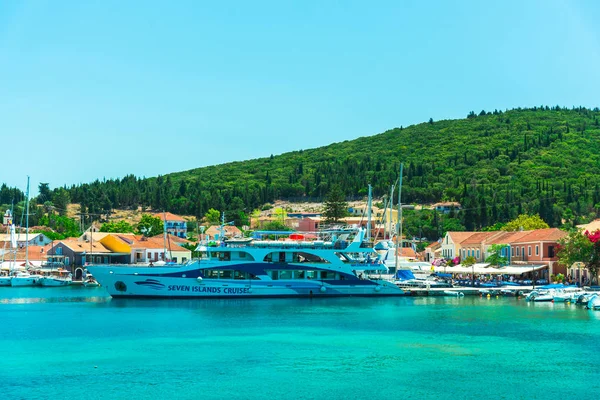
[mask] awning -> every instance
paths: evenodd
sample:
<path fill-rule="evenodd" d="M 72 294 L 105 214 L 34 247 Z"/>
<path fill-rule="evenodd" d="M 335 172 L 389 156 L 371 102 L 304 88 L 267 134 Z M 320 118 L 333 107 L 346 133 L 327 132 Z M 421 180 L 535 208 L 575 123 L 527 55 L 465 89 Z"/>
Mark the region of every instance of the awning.
<path fill-rule="evenodd" d="M 519 275 L 548 268 L 548 265 L 514 265 L 498 268 L 500 267 L 493 267 L 486 263 L 477 263 L 472 266 L 466 267 L 461 265 L 453 266 L 435 266 L 434 268 L 435 272 L 440 272 L 454 274 L 469 274 L 473 273 L 479 275 L 491 274 L 492 275 Z"/>

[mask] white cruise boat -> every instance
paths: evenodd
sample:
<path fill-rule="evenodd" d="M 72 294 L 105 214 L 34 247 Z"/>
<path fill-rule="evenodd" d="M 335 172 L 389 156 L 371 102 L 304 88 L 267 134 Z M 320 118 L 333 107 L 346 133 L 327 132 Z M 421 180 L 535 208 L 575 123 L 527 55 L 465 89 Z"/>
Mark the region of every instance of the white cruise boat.
<path fill-rule="evenodd" d="M 206 257 L 183 265 L 146 266 L 122 265 L 102 265 L 88 266 L 88 270 L 94 275 L 99 283 L 114 297 L 196 298 L 285 297 L 376 296 L 401 296 L 405 292 L 387 280 L 366 278 L 370 274 L 387 271 L 369 242 L 365 240 L 365 231 L 361 229 L 327 231 L 325 240 L 303 241 L 275 241 L 253 240 L 222 242 L 219 247 L 203 247 L 198 249 L 206 252 Z"/>

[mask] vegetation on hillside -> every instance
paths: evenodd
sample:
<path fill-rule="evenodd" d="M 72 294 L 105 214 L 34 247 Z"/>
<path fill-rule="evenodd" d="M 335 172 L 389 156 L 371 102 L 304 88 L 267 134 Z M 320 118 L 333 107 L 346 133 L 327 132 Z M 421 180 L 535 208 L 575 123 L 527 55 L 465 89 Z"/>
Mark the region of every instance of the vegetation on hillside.
<path fill-rule="evenodd" d="M 433 238 L 447 230 L 474 230 L 508 222 L 521 214 L 537 214 L 551 227 L 584 223 L 600 215 L 600 177 L 597 173 L 600 162 L 600 113 L 599 109 L 544 107 L 471 113 L 465 119 L 432 121 L 404 128 L 396 128 L 380 134 L 309 150 L 301 150 L 271 157 L 207 167 L 151 178 L 127 177 L 62 188 L 41 190 L 36 204 L 52 207 L 60 213 L 68 201 L 81 203 L 83 214 L 105 214 L 114 208 L 149 208 L 202 217 L 212 208 L 226 212 L 227 220 L 246 221 L 253 210 L 277 199 L 297 200 L 322 200 L 333 185 L 339 185 L 347 197 L 364 196 L 370 183 L 375 197 L 384 197 L 398 177 L 399 164 L 404 161 L 403 203 L 432 203 L 440 201 L 459 201 L 463 208 L 451 216 L 426 211 L 405 215 L 406 220 L 431 221 L 432 231 L 422 235 Z M 19 191 L 4 186 L 0 187 L 0 204 L 8 205 L 19 195 Z"/>

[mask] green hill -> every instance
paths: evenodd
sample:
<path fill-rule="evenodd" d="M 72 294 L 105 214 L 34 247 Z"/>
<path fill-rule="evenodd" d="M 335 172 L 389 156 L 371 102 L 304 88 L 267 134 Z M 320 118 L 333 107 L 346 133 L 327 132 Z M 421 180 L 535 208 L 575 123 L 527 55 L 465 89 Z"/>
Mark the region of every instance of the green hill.
<path fill-rule="evenodd" d="M 472 113 L 465 119 L 428 122 L 403 128 L 395 128 L 380 134 L 309 150 L 301 150 L 270 157 L 206 167 L 152 178 L 140 179 L 133 176 L 71 187 L 67 191 L 71 201 L 79 203 L 89 212 L 100 212 L 107 209 L 145 206 L 177 213 L 201 216 L 210 208 L 228 210 L 237 216 L 277 199 L 296 200 L 322 198 L 333 184 L 340 184 L 348 196 L 366 195 L 367 184 L 372 184 L 375 197 L 389 193 L 390 185 L 397 180 L 400 161 L 404 163 L 403 203 L 431 203 L 444 200 L 460 201 L 464 210 L 454 216 L 468 229 L 476 229 L 509 220 L 524 212 L 538 213 L 552 226 L 560 225 L 565 218 L 568 223 L 582 222 L 598 216 L 600 205 L 600 130 L 598 109 L 547 107 L 534 108 Z"/>

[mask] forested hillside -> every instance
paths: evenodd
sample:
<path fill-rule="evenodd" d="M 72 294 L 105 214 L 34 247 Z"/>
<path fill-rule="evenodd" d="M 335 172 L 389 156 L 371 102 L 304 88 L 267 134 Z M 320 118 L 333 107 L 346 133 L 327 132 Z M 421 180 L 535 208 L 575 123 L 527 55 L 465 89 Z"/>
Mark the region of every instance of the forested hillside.
<path fill-rule="evenodd" d="M 395 128 L 380 134 L 309 150 L 301 150 L 271 157 L 207 167 L 153 178 L 141 179 L 134 176 L 53 190 L 45 195 L 48 199 L 81 203 L 84 211 L 98 213 L 111 209 L 141 206 L 184 214 L 203 216 L 209 208 L 247 213 L 265 203 L 280 199 L 296 200 L 322 198 L 333 184 L 340 184 L 348 196 L 365 195 L 368 183 L 372 184 L 375 197 L 385 195 L 398 177 L 400 161 L 404 163 L 403 203 L 431 203 L 444 200 L 460 201 L 464 209 L 456 216 L 465 228 L 471 230 L 510 220 L 522 212 L 538 213 L 550 226 L 587 221 L 600 213 L 600 111 L 582 108 L 536 107 L 530 109 L 471 113 L 464 119 L 427 122 L 404 128 Z"/>

